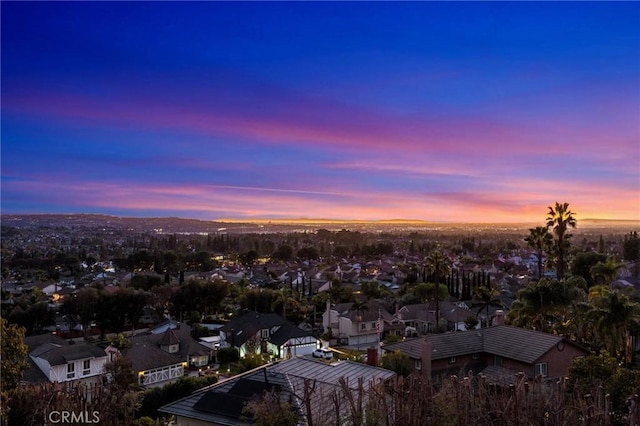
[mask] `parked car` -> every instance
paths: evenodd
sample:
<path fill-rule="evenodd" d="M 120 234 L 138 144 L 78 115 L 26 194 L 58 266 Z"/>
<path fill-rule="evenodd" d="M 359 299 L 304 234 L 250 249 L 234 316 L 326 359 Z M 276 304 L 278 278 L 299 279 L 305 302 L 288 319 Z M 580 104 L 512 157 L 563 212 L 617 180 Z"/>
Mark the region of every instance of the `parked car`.
<path fill-rule="evenodd" d="M 333 352 L 328 349 L 324 348 L 319 348 L 314 351 L 312 355 L 314 356 L 312 357 L 327 359 L 332 359 L 333 357 Z"/>

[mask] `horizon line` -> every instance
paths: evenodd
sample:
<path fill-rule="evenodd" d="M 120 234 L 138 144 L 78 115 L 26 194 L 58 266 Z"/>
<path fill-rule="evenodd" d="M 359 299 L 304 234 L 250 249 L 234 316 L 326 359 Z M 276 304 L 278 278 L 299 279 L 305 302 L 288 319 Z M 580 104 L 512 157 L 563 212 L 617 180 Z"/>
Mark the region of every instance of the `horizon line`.
<path fill-rule="evenodd" d="M 388 219 L 355 219 L 294 217 L 282 218 L 257 217 L 255 218 L 226 218 L 206 219 L 190 217 L 170 216 L 132 216 L 101 213 L 53 213 L 1 213 L 0 217 L 11 216 L 103 216 L 124 219 L 169 219 L 192 220 L 204 222 L 236 223 L 254 223 L 259 224 L 272 223 L 353 223 L 362 224 L 367 223 L 390 224 L 395 223 L 418 224 L 534 224 L 539 222 L 531 221 L 451 221 L 444 221 L 417 219 L 404 219 L 400 218 Z M 620 219 L 598 218 L 585 218 L 576 220 L 579 222 L 627 222 L 640 223 L 640 219 Z"/>

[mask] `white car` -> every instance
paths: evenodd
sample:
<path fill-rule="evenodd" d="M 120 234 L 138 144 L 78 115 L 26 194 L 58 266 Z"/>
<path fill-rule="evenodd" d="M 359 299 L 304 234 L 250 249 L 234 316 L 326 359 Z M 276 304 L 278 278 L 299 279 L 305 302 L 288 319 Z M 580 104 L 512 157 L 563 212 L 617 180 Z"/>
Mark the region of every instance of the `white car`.
<path fill-rule="evenodd" d="M 333 357 L 333 352 L 328 349 L 324 348 L 319 348 L 314 351 L 312 355 L 314 356 L 312 357 L 327 359 L 332 359 Z"/>

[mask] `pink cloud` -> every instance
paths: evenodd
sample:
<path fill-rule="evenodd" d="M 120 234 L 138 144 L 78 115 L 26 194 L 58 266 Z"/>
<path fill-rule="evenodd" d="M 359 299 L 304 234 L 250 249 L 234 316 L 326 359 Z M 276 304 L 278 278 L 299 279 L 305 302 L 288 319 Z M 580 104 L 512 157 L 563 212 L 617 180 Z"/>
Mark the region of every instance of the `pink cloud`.
<path fill-rule="evenodd" d="M 394 192 L 368 193 L 351 188 L 339 193 L 312 191 L 284 191 L 279 189 L 207 185 L 156 185 L 92 182 L 75 183 L 60 179 L 43 179 L 27 182 L 11 182 L 7 184 L 10 190 L 26 191 L 43 200 L 59 200 L 67 194 L 75 194 L 67 201 L 81 209 L 102 208 L 136 211 L 179 212 L 199 212 L 200 217 L 214 219 L 222 216 L 249 217 L 317 217 L 343 219 L 366 219 L 370 220 L 404 218 L 446 221 L 473 222 L 543 222 L 548 208 L 556 200 L 569 202 L 580 217 L 640 218 L 637 194 L 632 191 L 606 192 L 595 198 L 592 192 L 601 189 L 572 185 L 566 189 L 567 197 L 554 193 L 543 194 L 509 189 L 504 192 L 485 194 L 464 193 L 406 194 Z M 616 204 L 616 211 L 612 213 L 610 208 L 612 204 Z"/>

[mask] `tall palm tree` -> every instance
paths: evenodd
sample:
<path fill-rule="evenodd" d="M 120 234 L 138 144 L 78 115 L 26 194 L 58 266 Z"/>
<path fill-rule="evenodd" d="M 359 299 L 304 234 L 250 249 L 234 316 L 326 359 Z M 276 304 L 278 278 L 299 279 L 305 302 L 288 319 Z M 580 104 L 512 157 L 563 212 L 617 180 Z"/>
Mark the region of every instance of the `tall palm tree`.
<path fill-rule="evenodd" d="M 435 286 L 436 310 L 436 329 L 439 329 L 440 311 L 439 285 L 442 278 L 448 275 L 451 267 L 450 263 L 446 255 L 440 249 L 436 249 L 431 252 L 427 258 L 426 266 L 428 271 L 434 276 Z"/>
<path fill-rule="evenodd" d="M 539 226 L 534 228 L 529 228 L 530 235 L 524 239 L 530 247 L 536 249 L 538 260 L 538 279 L 542 278 L 543 270 L 543 260 L 542 258 L 544 253 L 551 248 L 553 242 L 553 238 L 549 231 L 548 227 Z"/>
<path fill-rule="evenodd" d="M 546 223 L 547 227 L 552 229 L 556 237 L 556 245 L 555 247 L 557 259 L 556 266 L 557 279 L 564 279 L 564 272 L 566 264 L 566 255 L 570 246 L 570 239 L 573 235 L 567 232 L 569 228 L 575 228 L 577 223 L 573 213 L 570 209 L 568 203 L 560 203 L 556 202 L 554 207 L 549 206 Z"/>

